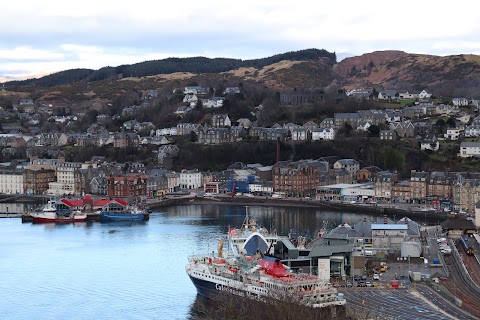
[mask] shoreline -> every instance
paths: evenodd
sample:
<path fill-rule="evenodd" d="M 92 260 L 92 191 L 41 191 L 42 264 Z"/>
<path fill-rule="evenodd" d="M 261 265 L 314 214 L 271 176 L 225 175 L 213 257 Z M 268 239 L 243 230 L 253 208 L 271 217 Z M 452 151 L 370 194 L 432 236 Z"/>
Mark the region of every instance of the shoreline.
<path fill-rule="evenodd" d="M 164 201 L 159 205 L 151 204 L 150 208 L 159 208 L 164 206 L 196 204 L 203 205 L 237 205 L 242 206 L 246 205 L 255 206 L 263 206 L 299 208 L 315 208 L 334 211 L 346 211 L 359 214 L 364 213 L 381 216 L 386 215 L 389 217 L 394 217 L 398 220 L 406 216 L 411 219 L 432 221 L 437 220 L 443 221 L 448 218 L 448 214 L 444 212 L 411 210 L 399 208 L 394 208 L 390 206 L 376 206 L 361 204 L 356 204 L 333 202 L 327 202 L 311 200 L 297 199 L 274 199 L 267 197 L 260 198 L 238 197 L 225 197 L 221 197 L 203 198 L 199 197 L 189 198 L 175 198 Z"/>
<path fill-rule="evenodd" d="M 394 217 L 396 221 L 406 216 L 412 220 L 433 222 L 434 220 L 443 221 L 450 217 L 446 212 L 412 210 L 412 208 L 404 208 L 392 207 L 392 205 L 376 205 L 356 204 L 336 202 L 330 202 L 301 199 L 278 199 L 267 197 L 254 197 L 256 198 L 238 196 L 234 197 L 223 196 L 213 197 L 197 197 L 187 196 L 185 197 L 174 197 L 167 200 L 159 201 L 152 201 L 144 206 L 153 209 L 178 205 L 211 205 L 264 206 L 279 207 L 320 209 L 334 211 L 346 211 L 359 214 L 366 213 L 372 215 Z M 0 213 L 0 218 L 21 218 L 27 215 L 27 213 Z"/>

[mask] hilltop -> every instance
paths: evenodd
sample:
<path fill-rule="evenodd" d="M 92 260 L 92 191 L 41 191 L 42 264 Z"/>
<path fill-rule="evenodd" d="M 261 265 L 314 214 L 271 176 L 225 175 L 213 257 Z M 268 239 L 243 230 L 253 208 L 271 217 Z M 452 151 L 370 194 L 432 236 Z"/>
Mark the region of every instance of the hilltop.
<path fill-rule="evenodd" d="M 480 56 L 466 55 L 438 56 L 406 53 L 402 51 L 378 51 L 359 56 L 347 58 L 333 67 L 335 76 L 344 88 L 369 88 L 419 90 L 426 89 L 436 95 L 446 97 L 459 96 L 478 97 L 478 88 L 480 84 Z"/>
<path fill-rule="evenodd" d="M 267 58 L 247 60 L 220 58 L 211 59 L 203 57 L 187 58 L 171 58 L 115 67 L 106 67 L 98 70 L 84 69 L 67 70 L 39 78 L 5 83 L 9 90 L 41 93 L 49 91 L 51 99 L 56 95 L 73 102 L 93 99 L 112 100 L 121 92 L 133 87 L 140 90 L 162 87 L 174 88 L 196 83 L 200 85 L 213 86 L 220 82 L 227 83 L 247 82 L 262 88 L 281 92 L 309 88 L 374 88 L 378 91 L 385 89 L 427 90 L 443 97 L 464 96 L 479 99 L 480 75 L 480 56 L 466 55 L 439 56 L 408 53 L 401 51 L 378 51 L 344 59 L 337 64 L 335 53 L 317 49 L 308 49 L 275 55 Z"/>

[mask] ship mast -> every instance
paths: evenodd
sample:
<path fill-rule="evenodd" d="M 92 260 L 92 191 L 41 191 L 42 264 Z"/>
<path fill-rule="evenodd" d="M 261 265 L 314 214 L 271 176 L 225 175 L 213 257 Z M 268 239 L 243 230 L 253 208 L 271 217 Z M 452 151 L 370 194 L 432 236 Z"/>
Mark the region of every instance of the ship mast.
<path fill-rule="evenodd" d="M 245 218 L 242 227 L 243 230 L 250 230 L 251 232 L 255 232 L 255 227 L 256 223 L 255 219 L 250 219 L 248 210 L 249 206 L 245 206 L 246 209 L 245 214 Z"/>

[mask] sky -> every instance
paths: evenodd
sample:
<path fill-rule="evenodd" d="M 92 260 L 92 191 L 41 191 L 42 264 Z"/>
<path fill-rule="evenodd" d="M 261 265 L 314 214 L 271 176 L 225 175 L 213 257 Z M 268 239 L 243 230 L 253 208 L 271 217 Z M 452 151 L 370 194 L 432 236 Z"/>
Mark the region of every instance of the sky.
<path fill-rule="evenodd" d="M 275 54 L 311 48 L 325 49 L 331 52 L 359 55 L 380 50 L 401 50 L 406 52 L 439 55 L 464 54 L 480 54 L 480 21 L 477 10 L 472 7 L 475 1 L 459 0 L 445 4 L 441 1 L 379 1 L 375 0 L 311 1 L 254 0 L 232 1 L 203 0 L 151 1 L 147 0 L 123 1 L 97 0 L 70 1 L 60 0 L 17 0 L 13 1 L 2 1 L 0 12 L 0 81 L 29 78 L 69 69 L 80 68 L 98 69 L 105 66 L 115 66 L 171 57 L 186 57 L 197 56 L 247 59 L 267 57 Z"/>

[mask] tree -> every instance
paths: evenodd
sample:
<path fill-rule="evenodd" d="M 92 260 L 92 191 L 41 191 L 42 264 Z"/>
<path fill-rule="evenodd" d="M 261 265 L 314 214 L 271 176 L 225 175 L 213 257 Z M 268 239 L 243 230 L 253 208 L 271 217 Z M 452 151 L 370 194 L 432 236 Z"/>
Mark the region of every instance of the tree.
<path fill-rule="evenodd" d="M 382 148 L 378 154 L 377 161 L 377 166 L 382 167 L 388 170 L 401 170 L 403 167 L 405 162 L 405 158 L 403 154 L 399 151 L 390 146 L 386 146 Z"/>
<path fill-rule="evenodd" d="M 348 137 L 353 128 L 350 124 L 346 122 L 344 125 L 346 137 L 347 135 Z"/>
<path fill-rule="evenodd" d="M 454 128 L 456 127 L 456 123 L 454 118 L 451 117 L 447 119 L 446 124 L 450 127 Z"/>
<path fill-rule="evenodd" d="M 435 124 L 437 127 L 444 127 L 446 124 L 445 120 L 443 119 L 438 119 Z"/>
<path fill-rule="evenodd" d="M 199 111 L 202 110 L 203 106 L 202 101 L 199 99 L 198 99 L 195 106 L 195 109 Z"/>
<path fill-rule="evenodd" d="M 369 133 L 370 131 L 371 136 L 376 137 L 380 136 L 379 135 L 380 129 L 380 127 L 376 125 L 371 125 L 368 129 Z"/>

